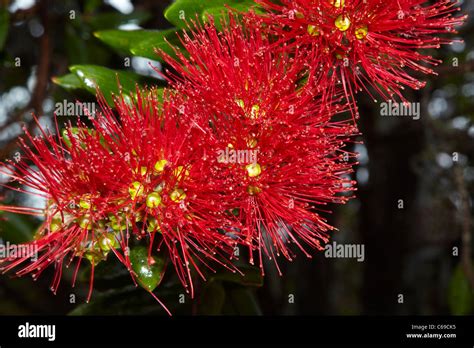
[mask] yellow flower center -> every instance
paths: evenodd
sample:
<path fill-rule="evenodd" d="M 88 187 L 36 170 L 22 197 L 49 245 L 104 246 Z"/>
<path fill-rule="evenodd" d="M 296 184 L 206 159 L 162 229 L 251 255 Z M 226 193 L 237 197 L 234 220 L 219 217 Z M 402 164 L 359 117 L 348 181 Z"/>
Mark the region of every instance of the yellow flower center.
<path fill-rule="evenodd" d="M 78 219 L 78 223 L 80 227 L 84 229 L 91 230 L 92 228 L 92 224 L 88 216 L 86 215 L 87 216 L 83 216 Z"/>
<path fill-rule="evenodd" d="M 258 143 L 257 139 L 253 138 L 247 140 L 247 146 L 252 149 L 256 147 Z"/>
<path fill-rule="evenodd" d="M 261 166 L 257 163 L 252 163 L 246 166 L 246 168 L 247 172 L 249 177 L 256 177 L 260 175 L 262 171 Z"/>
<path fill-rule="evenodd" d="M 357 39 L 361 40 L 365 38 L 367 36 L 368 32 L 368 27 L 365 25 L 360 27 L 355 30 L 355 35 Z"/>
<path fill-rule="evenodd" d="M 183 177 L 185 178 L 189 176 L 190 172 L 183 166 L 178 166 L 173 172 L 174 176 L 178 179 L 180 179 Z"/>
<path fill-rule="evenodd" d="M 144 189 L 143 185 L 139 182 L 133 182 L 129 188 L 129 192 L 130 196 L 133 200 L 137 199 L 135 198 L 142 195 L 144 191 Z"/>
<path fill-rule="evenodd" d="M 134 174 L 136 174 L 140 173 L 141 176 L 145 176 L 147 174 L 148 170 L 148 168 L 144 166 L 140 166 L 142 167 L 138 167 L 134 170 L 133 171 Z"/>
<path fill-rule="evenodd" d="M 151 209 L 156 208 L 161 204 L 161 197 L 158 193 L 154 192 L 148 195 L 146 199 L 146 203 L 147 207 Z"/>
<path fill-rule="evenodd" d="M 331 0 L 331 3 L 334 7 L 339 8 L 344 7 L 345 3 L 345 0 Z"/>
<path fill-rule="evenodd" d="M 252 119 L 256 119 L 260 117 L 259 116 L 260 106 L 258 105 L 253 105 L 251 111 L 251 117 Z"/>
<path fill-rule="evenodd" d="M 168 162 L 168 161 L 164 159 L 162 160 L 157 161 L 154 167 L 155 172 L 160 173 L 164 171 L 165 167 L 166 166 Z"/>
<path fill-rule="evenodd" d="M 171 192 L 169 196 L 171 200 L 177 203 L 179 203 L 185 199 L 186 198 L 186 194 L 183 189 L 176 188 Z"/>
<path fill-rule="evenodd" d="M 62 221 L 61 218 L 53 218 L 51 221 L 50 228 L 50 232 L 55 233 L 53 232 L 57 232 L 60 229 L 62 225 Z"/>
<path fill-rule="evenodd" d="M 256 186 L 250 185 L 247 187 L 247 191 L 251 196 L 259 194 L 262 190 L 258 187 Z"/>
<path fill-rule="evenodd" d="M 318 26 L 314 25 L 308 25 L 307 30 L 308 34 L 312 36 L 319 36 L 320 34 L 320 32 Z"/>
<path fill-rule="evenodd" d="M 351 24 L 350 18 L 345 15 L 340 15 L 336 18 L 335 22 L 335 26 L 341 31 L 344 31 L 348 30 Z"/>

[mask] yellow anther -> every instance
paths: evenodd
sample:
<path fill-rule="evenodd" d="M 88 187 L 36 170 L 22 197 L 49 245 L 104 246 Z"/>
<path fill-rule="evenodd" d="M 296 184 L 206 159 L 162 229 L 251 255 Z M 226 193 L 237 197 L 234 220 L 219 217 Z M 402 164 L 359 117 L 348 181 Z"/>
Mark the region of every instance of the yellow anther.
<path fill-rule="evenodd" d="M 348 30 L 351 24 L 351 22 L 348 16 L 344 15 L 340 15 L 336 18 L 335 22 L 335 26 L 341 31 L 345 31 Z"/>
<path fill-rule="evenodd" d="M 79 226 L 84 229 L 91 230 L 92 228 L 92 224 L 88 216 L 83 216 L 79 218 L 77 222 L 78 222 Z"/>
<path fill-rule="evenodd" d="M 360 27 L 355 30 L 355 35 L 357 39 L 361 40 L 365 38 L 368 34 L 368 27 L 365 25 Z"/>
<path fill-rule="evenodd" d="M 320 31 L 318 26 L 314 25 L 308 25 L 307 30 L 308 34 L 312 36 L 316 36 L 320 35 Z"/>
<path fill-rule="evenodd" d="M 258 187 L 250 185 L 247 188 L 247 192 L 251 195 L 255 195 L 259 194 L 262 190 Z"/>
<path fill-rule="evenodd" d="M 171 200 L 177 203 L 181 202 L 182 201 L 186 198 L 186 194 L 184 191 L 184 190 L 177 188 L 172 191 L 169 196 Z"/>
<path fill-rule="evenodd" d="M 90 209 L 91 207 L 91 196 L 89 195 L 85 195 L 80 199 L 79 204 L 79 206 L 84 209 Z"/>
<path fill-rule="evenodd" d="M 146 203 L 147 207 L 151 209 L 156 208 L 161 204 L 161 197 L 158 193 L 154 192 L 148 195 L 146 199 Z"/>
<path fill-rule="evenodd" d="M 256 177 L 260 175 L 262 171 L 261 166 L 257 163 L 251 163 L 246 166 L 246 169 L 249 177 Z"/>
<path fill-rule="evenodd" d="M 334 7 L 339 8 L 344 7 L 345 3 L 345 0 L 331 0 L 331 3 Z"/>
<path fill-rule="evenodd" d="M 255 148 L 257 146 L 258 142 L 255 138 L 250 138 L 252 139 L 247 140 L 247 146 L 250 148 Z"/>
<path fill-rule="evenodd" d="M 185 169 L 185 167 L 183 166 L 178 166 L 174 171 L 173 173 L 175 177 L 177 177 L 179 180 L 184 174 L 184 178 L 188 177 L 190 173 L 189 170 Z"/>
<path fill-rule="evenodd" d="M 168 162 L 168 161 L 164 159 L 156 162 L 154 166 L 154 170 L 158 173 L 159 173 L 163 172 Z"/>
<path fill-rule="evenodd" d="M 256 119 L 259 118 L 260 106 L 258 105 L 253 105 L 251 111 L 251 117 L 252 119 Z"/>
<path fill-rule="evenodd" d="M 130 196 L 133 200 L 137 199 L 135 198 L 142 195 L 144 191 L 144 189 L 143 185 L 139 182 L 133 182 L 129 188 L 129 192 Z"/>

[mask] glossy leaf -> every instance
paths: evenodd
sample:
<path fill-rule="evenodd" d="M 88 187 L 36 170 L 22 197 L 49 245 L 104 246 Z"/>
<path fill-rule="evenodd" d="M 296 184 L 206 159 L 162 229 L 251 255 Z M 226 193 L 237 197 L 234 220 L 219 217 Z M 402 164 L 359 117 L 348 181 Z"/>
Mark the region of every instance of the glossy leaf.
<path fill-rule="evenodd" d="M 52 78 L 52 81 L 56 84 L 66 89 L 67 90 L 82 89 L 83 88 L 83 84 L 81 80 L 74 74 L 72 73 L 61 76 Z"/>
<path fill-rule="evenodd" d="M 151 59 L 158 60 L 162 60 L 161 56 L 155 51 L 162 50 L 166 53 L 172 57 L 175 57 L 176 55 L 173 47 L 178 49 L 183 48 L 177 33 L 173 29 L 173 33 L 169 33 L 166 37 L 167 42 L 163 40 L 162 42 L 161 42 L 154 38 L 147 39 L 137 43 L 131 49 L 131 54 L 144 57 Z M 180 53 L 186 54 L 185 50 Z"/>
<path fill-rule="evenodd" d="M 221 25 L 222 20 L 228 21 L 229 16 L 228 15 L 228 9 L 223 6 L 217 6 L 219 7 L 214 7 L 206 9 L 202 12 L 201 19 L 204 22 L 208 22 L 210 16 L 214 18 L 214 22 L 217 29 L 220 30 L 222 29 L 222 23 Z M 232 8 L 239 12 L 246 12 L 253 6 L 256 4 L 252 1 L 245 1 L 245 2 L 232 5 Z M 258 13 L 262 11 L 255 7 L 255 11 Z"/>
<path fill-rule="evenodd" d="M 162 279 L 164 272 L 165 266 L 165 262 L 163 259 L 156 256 L 152 256 L 150 263 L 148 257 L 148 248 L 141 246 L 130 249 L 130 259 L 133 271 L 135 272 L 137 281 L 142 287 L 148 291 L 152 291 L 158 286 Z"/>
<path fill-rule="evenodd" d="M 96 93 L 95 88 L 92 88 L 93 84 L 87 85 L 86 82 L 90 75 L 90 81 L 96 81 L 110 106 L 114 106 L 111 92 L 118 96 L 118 86 L 116 73 L 118 73 L 118 78 L 122 87 L 126 99 L 129 96 L 130 92 L 135 96 L 134 78 L 137 77 L 137 81 L 144 81 L 148 82 L 152 79 L 147 79 L 140 75 L 127 72 L 119 72 L 109 69 L 101 67 L 90 67 L 80 66 L 79 71 L 83 73 L 83 79 L 79 78 L 77 74 L 73 73 L 53 78 L 52 81 L 56 84 L 68 90 L 85 90 L 93 94 Z M 162 88 L 155 88 L 156 93 L 158 93 L 158 99 L 162 100 L 164 89 Z"/>
<path fill-rule="evenodd" d="M 174 25 L 180 28 L 186 28 L 187 26 L 186 22 L 198 19 L 202 21 L 202 15 L 206 9 L 219 8 L 225 9 L 225 4 L 232 8 L 237 6 L 241 6 L 240 11 L 247 5 L 249 7 L 255 3 L 249 0 L 208 0 L 204 1 L 188 0 L 177 0 L 166 9 L 164 15 L 167 20 Z"/>
<path fill-rule="evenodd" d="M 94 35 L 100 40 L 113 48 L 119 52 L 125 54 L 130 54 L 156 60 L 159 60 L 159 56 L 156 54 L 155 49 L 160 49 L 170 55 L 174 55 L 174 51 L 170 45 L 179 46 L 180 43 L 176 33 L 176 29 L 168 29 L 166 30 L 158 30 L 154 31 L 150 30 L 136 30 L 132 31 L 114 30 L 108 30 L 95 32 Z"/>
<path fill-rule="evenodd" d="M 96 93 L 96 87 L 98 86 L 106 99 L 109 105 L 114 106 L 112 95 L 120 95 L 119 86 L 119 82 L 123 92 L 124 97 L 128 98 L 131 93 L 135 94 L 136 88 L 136 84 L 142 82 L 151 80 L 132 72 L 124 71 L 118 71 L 99 66 L 89 65 L 76 65 L 69 68 L 78 78 L 81 82 L 81 88 L 95 95 Z"/>

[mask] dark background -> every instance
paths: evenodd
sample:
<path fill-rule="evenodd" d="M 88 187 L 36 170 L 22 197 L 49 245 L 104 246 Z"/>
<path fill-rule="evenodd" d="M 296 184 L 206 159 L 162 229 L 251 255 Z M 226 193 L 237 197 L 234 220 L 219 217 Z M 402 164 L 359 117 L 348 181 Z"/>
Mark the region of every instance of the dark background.
<path fill-rule="evenodd" d="M 355 150 L 361 154 L 356 176 L 358 180 L 357 198 L 345 206 L 335 208 L 328 220 L 339 229 L 333 236 L 338 243 L 356 243 L 365 245 L 365 260 L 325 258 L 322 252 L 309 260 L 301 255 L 292 263 L 283 263 L 284 277 L 278 276 L 274 268 L 268 267 L 264 287 L 250 289 L 230 283 L 223 283 L 216 288 L 199 289 L 198 301 L 186 298 L 184 305 L 177 300 L 180 290 L 172 285 L 157 289 L 156 294 L 174 302 L 178 313 L 264 314 L 268 315 L 323 314 L 347 315 L 374 314 L 474 314 L 474 298 L 472 198 L 474 190 L 474 30 L 474 1 L 465 1 L 462 8 L 472 16 L 457 37 L 463 37 L 465 42 L 444 47 L 433 54 L 445 61 L 436 69 L 440 76 L 429 76 L 427 87 L 419 91 L 406 91 L 407 100 L 421 103 L 421 120 L 404 117 L 381 117 L 379 104 L 360 97 L 361 116 L 360 123 L 364 145 L 356 145 Z M 53 83 L 51 77 L 65 75 L 72 64 L 95 64 L 123 70 L 125 56 L 115 52 L 91 35 L 97 29 L 109 29 L 138 21 L 141 28 L 156 29 L 170 27 L 161 13 L 171 1 L 69 1 L 0 1 L 0 5 L 9 7 L 10 24 L 2 26 L 0 17 L 0 34 L 7 32 L 5 46 L 0 48 L 0 160 L 12 159 L 18 149 L 16 141 L 22 123 L 34 131 L 31 113 L 37 114 L 44 126 L 52 123 L 55 102 L 94 99 L 86 93 L 71 93 Z M 0 276 L 0 314 L 60 314 L 72 312 L 78 314 L 147 314 L 162 313 L 160 307 L 142 290 L 122 286 L 117 271 L 109 267 L 97 275 L 97 289 L 89 306 L 83 305 L 88 283 L 80 282 L 74 290 L 70 286 L 70 273 L 66 272 L 58 294 L 54 296 L 49 290 L 52 272 L 46 274 L 35 283 L 30 279 L 12 279 L 9 275 Z M 0 238 L 16 242 L 28 239 L 40 221 L 4 214 L 0 224 Z M 2 190 L 0 195 L 5 203 L 39 204 Z M 131 69 L 143 74 L 151 73 L 145 60 L 133 59 Z M 225 303 L 217 312 L 212 303 L 217 300 Z M 76 19 L 71 21 L 68 17 L 71 10 L 75 11 Z M 21 66 L 15 66 L 15 57 L 21 57 Z M 210 303 L 210 308 L 203 309 L 206 301 Z"/>

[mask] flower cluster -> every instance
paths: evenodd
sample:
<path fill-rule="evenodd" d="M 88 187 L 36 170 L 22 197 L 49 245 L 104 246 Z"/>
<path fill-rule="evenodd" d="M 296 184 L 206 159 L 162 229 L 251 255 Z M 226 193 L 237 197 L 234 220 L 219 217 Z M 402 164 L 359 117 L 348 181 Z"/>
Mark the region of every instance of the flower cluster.
<path fill-rule="evenodd" d="M 425 0 L 400 0 L 396 1 L 374 0 L 282 0 L 277 2 L 270 0 L 255 0 L 268 12 L 255 17 L 275 35 L 285 51 L 292 50 L 307 57 L 306 65 L 314 80 L 314 86 L 321 93 L 333 93 L 337 85 L 341 85 L 348 100 L 354 101 L 354 95 L 360 91 L 366 91 L 375 101 L 377 94 L 386 100 L 398 97 L 405 101 L 402 92 L 405 87 L 419 89 L 426 84 L 410 73 L 436 74 L 431 67 L 441 62 L 427 53 L 427 49 L 439 48 L 441 44 L 453 43 L 452 39 L 440 37 L 440 34 L 455 33 L 455 27 L 462 24 L 468 16 L 454 16 L 460 9 L 458 1 L 438 0 L 431 4 Z M 353 109 L 357 109 L 356 105 L 352 103 Z"/>
<path fill-rule="evenodd" d="M 416 49 L 436 47 L 449 41 L 434 35 L 450 31 L 464 19 L 451 16 L 456 5 L 446 0 L 424 7 L 421 0 L 405 0 L 389 3 L 379 0 L 282 0 L 278 2 L 258 0 L 266 11 L 262 15 L 252 12 L 239 16 L 230 12 L 218 30 L 211 18 L 207 24 L 195 24 L 180 36 L 186 53 L 176 50 L 175 58 L 158 51 L 171 69 L 163 74 L 170 85 L 160 98 L 156 89 L 137 90 L 137 95 L 116 97 L 114 109 L 99 95 L 102 112 L 93 120 L 91 129 L 79 121 L 76 126 L 67 125 L 62 133 L 43 130 L 40 137 L 27 136 L 21 141 L 24 161 L 5 163 L 0 172 L 17 181 L 16 190 L 33 189 L 48 202 L 44 209 L 1 206 L 1 210 L 42 216 L 44 221 L 31 244 L 37 246 L 40 254 L 36 261 L 25 265 L 31 255 L 1 260 L 3 271 L 16 269 L 18 275 L 32 273 L 35 278 L 52 264 L 56 271 L 52 287 L 57 290 L 63 266 L 75 262 L 76 273 L 85 258 L 91 265 L 90 298 L 95 265 L 113 255 L 129 270 L 133 280 L 153 294 L 169 263 L 186 289 L 192 296 L 194 275 L 206 277 L 204 270 L 219 265 L 233 272 L 240 272 L 233 262 L 236 257 L 235 248 L 246 247 L 249 263 L 258 264 L 263 275 L 265 258 L 273 260 L 277 268 L 279 256 L 292 261 L 298 249 L 311 258 L 311 250 L 323 248 L 334 228 L 325 219 L 329 203 L 344 204 L 354 195 L 355 183 L 351 178 L 356 155 L 349 150 L 359 131 L 350 115 L 354 110 L 353 91 L 372 89 L 386 98 L 400 95 L 404 85 L 417 88 L 422 85 L 406 72 L 406 68 L 423 72 L 433 72 L 420 63 L 437 63 L 429 56 L 419 53 Z M 146 245 L 146 251 L 137 258 L 137 245 Z"/>
<path fill-rule="evenodd" d="M 33 272 L 34 279 L 48 266 L 54 264 L 57 272 L 51 288 L 56 291 L 61 277 L 62 265 L 77 260 L 75 276 L 82 260 L 87 259 L 92 264 L 91 291 L 95 266 L 113 253 L 131 272 L 133 279 L 137 275 L 131 263 L 129 242 L 147 237 L 149 244 L 148 262 L 152 264 L 157 261 L 151 256 L 154 249 L 166 248 L 167 258 L 174 266 L 185 288 L 192 287 L 190 265 L 199 270 L 196 259 L 204 258 L 221 262 L 219 253 L 232 252 L 235 241 L 219 229 L 231 225 L 231 220 L 222 211 L 220 194 L 208 180 L 209 164 L 202 156 L 206 148 L 196 136 L 197 132 L 180 115 L 177 105 L 179 98 L 168 95 L 164 103 L 159 103 L 156 91 L 152 90 L 143 95 L 138 91 L 137 102 L 130 106 L 124 97 L 116 100 L 117 115 L 101 100 L 103 113 L 93 120 L 94 130 L 88 128 L 80 121 L 76 127 L 67 127 L 59 138 L 44 130 L 41 138 L 28 135 L 21 141 L 25 159 L 18 163 L 10 162 L 2 168 L 2 172 L 14 178 L 21 185 L 35 190 L 39 196 L 47 199 L 47 206 L 43 211 L 3 206 L 1 210 L 45 216 L 45 220 L 31 243 L 37 246 L 41 256 L 18 272 L 18 276 Z M 5 259 L 4 271 L 15 268 L 32 256 L 24 255 L 19 259 Z M 156 234 L 161 237 L 155 242 Z"/>
<path fill-rule="evenodd" d="M 317 212 L 318 208 L 329 203 L 345 203 L 350 197 L 354 182 L 349 179 L 353 155 L 344 149 L 344 145 L 358 132 L 352 122 L 333 120 L 334 114 L 344 112 L 346 107 L 336 95 L 331 99 L 322 100 L 305 81 L 301 72 L 302 60 L 289 54 L 281 54 L 271 49 L 271 43 L 258 26 L 242 25 L 231 16 L 229 23 L 220 33 L 212 24 L 184 36 L 183 44 L 187 52 L 186 56 L 177 52 L 177 60 L 161 53 L 176 73 L 167 75 L 171 87 L 185 97 L 185 109 L 190 111 L 197 123 L 202 125 L 203 136 L 214 146 L 214 152 L 242 154 L 243 160 L 237 161 L 221 157 L 217 158 L 215 177 L 224 180 L 225 185 L 220 187 L 228 202 L 229 208 L 235 211 L 241 224 L 240 238 L 250 249 L 250 262 L 254 264 L 252 250 L 258 251 L 260 265 L 263 271 L 262 253 L 274 260 L 281 254 L 290 261 L 294 256 L 288 245 L 294 243 L 309 257 L 305 244 L 311 248 L 322 249 L 322 242 L 327 242 L 328 231 L 332 229 Z"/>

